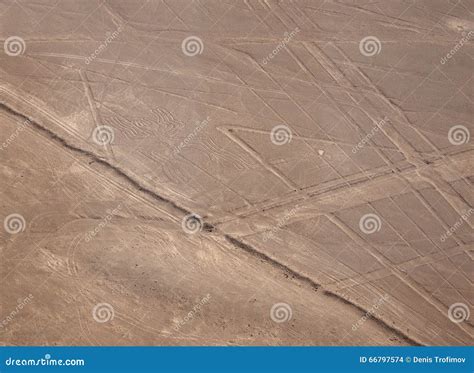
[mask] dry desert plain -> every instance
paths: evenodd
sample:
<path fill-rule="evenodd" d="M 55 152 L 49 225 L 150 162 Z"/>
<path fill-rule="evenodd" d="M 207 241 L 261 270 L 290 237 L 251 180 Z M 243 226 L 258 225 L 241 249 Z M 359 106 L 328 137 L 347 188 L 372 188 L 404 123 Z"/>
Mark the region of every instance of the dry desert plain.
<path fill-rule="evenodd" d="M 474 1 L 470 0 L 397 0 L 391 1 L 311 0 L 138 0 L 1 0 L 0 5 L 0 216 L 0 342 L 4 345 L 470 345 L 473 340 L 474 177 L 473 116 Z"/>

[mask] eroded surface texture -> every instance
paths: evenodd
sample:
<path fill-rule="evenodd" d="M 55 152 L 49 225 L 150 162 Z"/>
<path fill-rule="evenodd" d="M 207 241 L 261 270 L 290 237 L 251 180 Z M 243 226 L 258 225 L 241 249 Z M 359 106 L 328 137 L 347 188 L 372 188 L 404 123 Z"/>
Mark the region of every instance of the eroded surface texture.
<path fill-rule="evenodd" d="M 0 342 L 9 345 L 38 344 L 94 345 L 227 345 L 361 345 L 462 345 L 472 343 L 473 268 L 473 107 L 474 5 L 472 1 L 425 0 L 380 2 L 339 0 L 147 1 L 2 1 L 0 5 L 0 35 L 4 47 L 0 54 L 0 140 L 1 274 Z"/>

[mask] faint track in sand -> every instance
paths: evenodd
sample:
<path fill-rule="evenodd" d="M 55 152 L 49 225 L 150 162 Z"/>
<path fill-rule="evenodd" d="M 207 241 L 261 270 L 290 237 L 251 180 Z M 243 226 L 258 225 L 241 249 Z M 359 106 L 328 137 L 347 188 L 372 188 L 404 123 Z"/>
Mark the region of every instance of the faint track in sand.
<path fill-rule="evenodd" d="M 12 116 L 27 122 L 32 128 L 39 132 L 45 137 L 66 149 L 75 153 L 84 159 L 88 165 L 92 161 L 103 167 L 113 172 L 116 176 L 130 184 L 137 190 L 137 194 L 144 194 L 166 207 L 169 216 L 173 217 L 175 221 L 180 221 L 176 214 L 187 215 L 192 212 L 171 200 L 157 193 L 144 185 L 126 172 L 90 151 L 78 147 L 26 115 L 17 111 L 6 104 L 0 101 L 0 110 Z M 209 236 L 215 240 L 223 239 L 234 247 L 243 251 L 279 271 L 290 275 L 292 278 L 309 287 L 314 291 L 321 295 L 335 297 L 345 304 L 354 307 L 363 313 L 367 313 L 362 307 L 346 299 L 335 293 L 328 290 L 322 289 L 320 284 L 305 275 L 294 270 L 288 266 L 247 244 L 240 240 L 222 232 L 218 232 L 214 226 L 205 222 L 203 224 L 203 232 L 214 233 L 215 235 Z M 423 345 L 404 333 L 404 332 L 393 327 L 383 320 L 372 314 L 369 318 L 374 319 L 379 325 L 393 333 L 402 340 L 412 345 Z M 164 212 L 162 208 L 154 207 L 160 209 L 160 212 Z"/>

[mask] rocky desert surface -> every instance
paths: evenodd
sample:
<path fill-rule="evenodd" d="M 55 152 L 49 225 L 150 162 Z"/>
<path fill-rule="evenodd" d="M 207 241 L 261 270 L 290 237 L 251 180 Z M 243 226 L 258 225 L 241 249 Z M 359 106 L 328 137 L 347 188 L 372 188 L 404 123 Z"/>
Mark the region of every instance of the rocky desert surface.
<path fill-rule="evenodd" d="M 470 345 L 473 341 L 474 176 L 473 117 L 474 2 L 470 0 L 250 0 L 228 1 L 206 0 L 1 0 L 0 5 L 0 219 L 0 343 L 4 345 Z"/>

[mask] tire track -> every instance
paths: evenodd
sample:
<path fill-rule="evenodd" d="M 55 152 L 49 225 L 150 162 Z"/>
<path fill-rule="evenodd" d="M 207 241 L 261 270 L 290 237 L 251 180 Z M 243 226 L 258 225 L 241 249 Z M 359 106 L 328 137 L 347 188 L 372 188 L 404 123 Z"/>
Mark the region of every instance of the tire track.
<path fill-rule="evenodd" d="M 192 212 L 145 186 L 124 171 L 118 167 L 101 158 L 92 152 L 81 148 L 72 144 L 49 129 L 44 127 L 40 124 L 26 115 L 15 110 L 3 102 L 0 102 L 0 110 L 27 123 L 34 129 L 39 132 L 47 138 L 54 142 L 86 159 L 90 164 L 90 161 L 95 162 L 111 171 L 119 178 L 131 184 L 139 192 L 168 207 L 181 214 L 186 215 L 191 214 Z M 217 231 L 214 225 L 204 222 L 203 225 L 203 232 L 214 233 L 224 238 L 228 243 L 255 258 L 288 275 L 300 282 L 310 287 L 313 291 L 317 292 L 322 289 L 321 285 L 316 282 L 309 277 L 296 271 L 284 264 L 238 239 L 224 233 Z M 389 330 L 406 342 L 412 345 L 422 345 L 401 331 L 394 328 L 381 319 L 371 316 L 380 326 Z M 336 297 L 345 304 L 354 307 L 364 314 L 368 312 L 361 307 L 332 292 L 323 289 L 322 295 L 327 296 Z M 176 220 L 180 220 L 175 215 Z"/>

